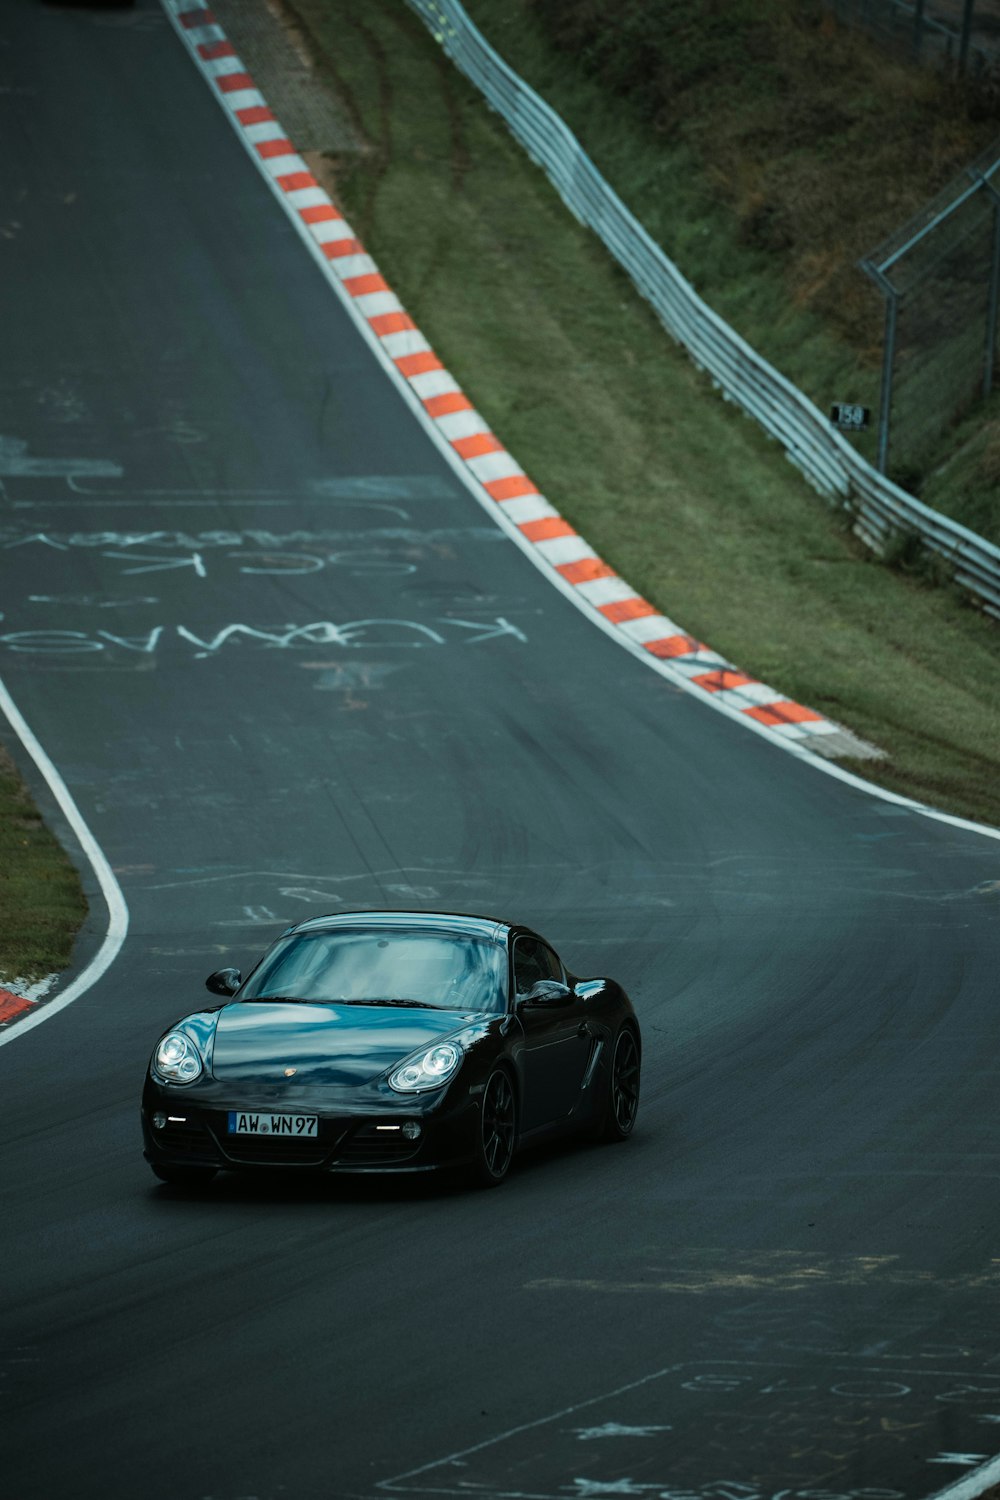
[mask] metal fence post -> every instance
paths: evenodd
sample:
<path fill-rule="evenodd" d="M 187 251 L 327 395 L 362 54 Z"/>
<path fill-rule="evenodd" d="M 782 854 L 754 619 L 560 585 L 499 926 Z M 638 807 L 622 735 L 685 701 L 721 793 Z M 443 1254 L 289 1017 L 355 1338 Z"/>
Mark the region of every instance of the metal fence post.
<path fill-rule="evenodd" d="M 898 292 L 886 275 L 869 260 L 861 261 L 861 268 L 877 285 L 886 299 L 882 372 L 881 380 L 878 443 L 876 467 L 882 474 L 886 473 L 888 458 L 898 302 Z"/>
<path fill-rule="evenodd" d="M 921 55 L 924 29 L 924 15 L 926 0 L 915 0 L 914 11 L 914 26 L 913 47 L 915 59 L 919 60 Z"/>
<path fill-rule="evenodd" d="M 959 74 L 964 74 L 967 64 L 971 29 L 975 0 L 965 0 L 962 19 L 959 51 L 958 68 Z"/>
<path fill-rule="evenodd" d="M 996 349 L 998 309 L 1000 302 L 1000 194 L 987 175 L 976 173 L 976 179 L 993 199 L 993 228 L 991 265 L 984 360 L 983 397 L 988 396 L 992 391 Z"/>

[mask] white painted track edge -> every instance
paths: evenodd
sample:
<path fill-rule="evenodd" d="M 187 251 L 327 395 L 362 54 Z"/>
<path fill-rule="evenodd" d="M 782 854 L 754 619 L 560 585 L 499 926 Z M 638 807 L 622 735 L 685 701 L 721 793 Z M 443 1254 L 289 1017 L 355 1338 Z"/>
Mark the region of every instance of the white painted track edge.
<path fill-rule="evenodd" d="M 83 995 L 101 978 L 118 956 L 128 931 L 129 913 L 122 891 L 104 853 L 85 821 L 60 774 L 16 705 L 5 684 L 0 678 L 0 709 L 49 787 L 95 875 L 108 911 L 108 927 L 98 952 L 64 991 L 39 1004 L 36 1010 L 14 1021 L 0 1033 L 0 1048 L 57 1014 Z"/>
<path fill-rule="evenodd" d="M 1000 1456 L 997 1456 L 965 1476 L 931 1495 L 927 1500 L 975 1500 L 983 1494 L 986 1488 L 1000 1483 Z"/>

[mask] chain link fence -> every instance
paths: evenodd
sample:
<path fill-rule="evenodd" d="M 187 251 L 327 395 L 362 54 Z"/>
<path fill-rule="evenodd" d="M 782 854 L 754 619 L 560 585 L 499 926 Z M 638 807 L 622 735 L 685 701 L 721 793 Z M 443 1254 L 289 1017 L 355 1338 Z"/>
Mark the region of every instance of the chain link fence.
<path fill-rule="evenodd" d="M 898 56 L 936 65 L 950 71 L 980 76 L 1000 68 L 1000 0 L 822 0 L 823 5 L 843 23 L 864 28 L 883 45 Z"/>
<path fill-rule="evenodd" d="M 915 217 L 876 248 L 859 264 L 882 292 L 885 300 L 885 325 L 879 421 L 877 467 L 906 487 L 920 478 L 944 433 L 993 387 L 996 370 L 997 315 L 1000 286 L 1000 142 Z"/>

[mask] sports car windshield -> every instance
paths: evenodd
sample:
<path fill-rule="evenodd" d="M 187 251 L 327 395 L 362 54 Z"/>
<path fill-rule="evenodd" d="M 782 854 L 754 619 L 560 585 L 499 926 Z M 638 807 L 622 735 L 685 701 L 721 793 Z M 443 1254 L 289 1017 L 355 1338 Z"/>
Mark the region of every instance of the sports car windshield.
<path fill-rule="evenodd" d="M 404 1003 L 462 1011 L 502 1011 L 505 1006 L 506 949 L 498 944 L 467 935 L 384 929 L 302 933 L 290 937 L 267 955 L 241 991 L 239 1000 L 285 999 L 309 1002 Z"/>

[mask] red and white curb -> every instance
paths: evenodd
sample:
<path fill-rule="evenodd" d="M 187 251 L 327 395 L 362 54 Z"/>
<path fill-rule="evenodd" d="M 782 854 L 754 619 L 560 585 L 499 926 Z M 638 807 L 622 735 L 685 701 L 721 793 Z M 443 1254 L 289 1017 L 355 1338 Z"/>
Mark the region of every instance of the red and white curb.
<path fill-rule="evenodd" d="M 540 492 L 441 363 L 341 213 L 299 155 L 210 9 L 195 0 L 163 0 L 164 7 L 244 144 L 325 270 L 330 281 L 415 403 L 441 446 L 459 463 L 472 489 L 509 531 L 514 530 L 536 560 L 591 615 L 635 652 L 656 663 L 664 674 L 775 737 L 827 756 L 871 757 L 881 754 L 842 726 L 751 677 L 661 613 L 619 576 Z"/>
<path fill-rule="evenodd" d="M 29 1011 L 44 997 L 58 980 L 58 974 L 53 974 L 36 983 L 30 983 L 24 979 L 5 980 L 0 983 L 0 1027 L 4 1027 Z"/>

